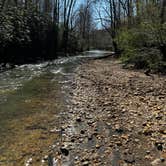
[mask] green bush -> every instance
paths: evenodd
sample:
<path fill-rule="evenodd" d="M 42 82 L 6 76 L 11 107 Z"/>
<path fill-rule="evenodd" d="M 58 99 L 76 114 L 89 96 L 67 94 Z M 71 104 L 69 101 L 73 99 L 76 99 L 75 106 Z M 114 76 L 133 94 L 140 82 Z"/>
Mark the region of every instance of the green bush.
<path fill-rule="evenodd" d="M 124 28 L 119 31 L 116 40 L 120 49 L 122 53 L 121 55 L 121 59 L 125 64 L 125 66 L 132 64 L 132 66 L 138 69 L 142 69 L 149 68 L 149 69 L 157 71 L 161 69 L 164 71 L 165 64 L 161 63 L 164 61 L 164 52 L 161 48 L 165 47 L 166 45 L 166 28 L 165 24 L 155 24 L 149 23 L 143 22 L 145 23 L 142 23 L 136 27 L 129 29 L 124 29 Z"/>
<path fill-rule="evenodd" d="M 126 65 L 131 64 L 133 64 L 134 67 L 138 69 L 143 69 L 147 68 L 152 69 L 156 69 L 158 65 L 162 60 L 160 53 L 160 51 L 158 49 L 154 48 L 141 48 L 143 49 L 139 49 L 135 50 L 131 56 L 130 54 L 130 57 L 122 59 L 123 61 Z"/>

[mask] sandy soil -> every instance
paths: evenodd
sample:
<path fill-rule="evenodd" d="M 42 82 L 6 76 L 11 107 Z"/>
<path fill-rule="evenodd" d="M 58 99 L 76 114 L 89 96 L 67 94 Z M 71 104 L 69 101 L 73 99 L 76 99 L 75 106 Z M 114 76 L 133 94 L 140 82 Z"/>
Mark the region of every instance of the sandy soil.
<path fill-rule="evenodd" d="M 75 77 L 72 84 L 71 101 L 72 104 L 66 112 L 66 120 L 63 124 L 62 147 L 61 151 L 63 156 L 65 155 L 63 165 L 75 165 L 86 166 L 90 165 L 99 166 L 151 166 L 166 166 L 166 77 L 155 75 L 147 76 L 142 72 L 123 69 L 121 64 L 117 60 L 111 59 L 107 59 L 105 60 L 94 60 L 80 66 L 76 71 Z"/>

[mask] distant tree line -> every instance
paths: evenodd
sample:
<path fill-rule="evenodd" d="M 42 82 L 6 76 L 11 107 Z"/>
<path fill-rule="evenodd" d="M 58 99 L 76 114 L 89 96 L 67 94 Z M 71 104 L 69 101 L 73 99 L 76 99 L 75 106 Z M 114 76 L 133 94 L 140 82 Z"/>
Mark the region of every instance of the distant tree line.
<path fill-rule="evenodd" d="M 137 68 L 147 68 L 160 71 L 166 71 L 166 0 L 85 0 L 81 5 L 79 0 L 0 0 L 0 63 L 5 65 L 7 63 L 19 64 L 28 63 L 55 58 L 60 55 L 71 54 L 79 51 L 83 51 L 91 48 L 112 49 L 119 55 L 126 65 L 131 64 Z M 102 25 L 103 29 L 97 30 L 96 23 L 96 19 Z M 93 13 L 95 9 L 96 14 Z"/>
<path fill-rule="evenodd" d="M 103 27 L 110 35 L 112 39 L 112 45 L 115 51 L 122 59 L 126 64 L 133 64 L 137 68 L 148 68 L 154 70 L 158 70 L 162 72 L 166 72 L 166 0 L 98 0 L 99 7 L 97 9 L 98 15 Z"/>
<path fill-rule="evenodd" d="M 91 32 L 93 28 L 92 9 L 92 1 L 88 0 L 85 0 L 83 4 L 75 5 L 79 0 L 0 0 L 0 63 L 5 65 L 7 63 L 19 64 L 26 63 L 30 63 L 42 60 L 53 59 L 62 54 L 72 53 L 90 48 L 90 41 L 89 37 Z"/>

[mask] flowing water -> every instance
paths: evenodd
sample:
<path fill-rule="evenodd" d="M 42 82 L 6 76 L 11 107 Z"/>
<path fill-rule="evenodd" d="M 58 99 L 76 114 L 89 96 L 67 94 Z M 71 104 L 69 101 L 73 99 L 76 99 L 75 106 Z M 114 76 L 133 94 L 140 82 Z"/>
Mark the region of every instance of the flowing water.
<path fill-rule="evenodd" d="M 31 64 L 19 66 L 11 70 L 0 73 L 0 166 L 20 166 L 24 165 L 28 166 L 28 164 L 32 162 L 35 166 L 40 165 L 44 165 L 44 159 L 41 161 L 44 156 L 48 154 L 50 150 L 50 146 L 60 139 L 59 129 L 61 126 L 61 122 L 60 115 L 66 107 L 67 103 L 67 94 L 69 91 L 70 83 L 74 75 L 75 68 L 82 63 L 84 63 L 88 60 L 108 55 L 111 52 L 101 51 L 88 51 L 78 56 L 61 58 L 52 61 L 39 64 Z M 31 157 L 36 161 L 31 161 Z"/>

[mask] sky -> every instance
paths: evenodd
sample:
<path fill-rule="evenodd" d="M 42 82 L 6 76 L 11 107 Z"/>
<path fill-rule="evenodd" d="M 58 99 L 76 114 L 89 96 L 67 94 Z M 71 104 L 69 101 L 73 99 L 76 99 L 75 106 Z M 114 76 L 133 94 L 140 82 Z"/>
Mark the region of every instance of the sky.
<path fill-rule="evenodd" d="M 97 12 L 94 8 L 93 15 L 93 17 L 96 24 L 97 24 L 97 28 L 100 29 L 102 28 L 101 22 L 98 20 L 97 22 L 98 16 Z M 86 0 L 77 0 L 76 5 L 77 8 L 80 4 L 82 4 L 86 2 Z"/>

